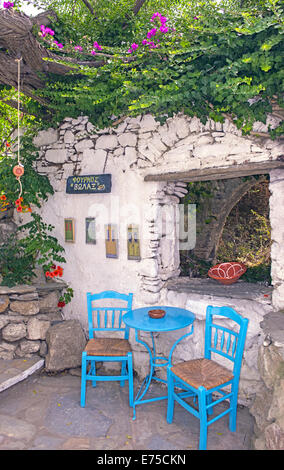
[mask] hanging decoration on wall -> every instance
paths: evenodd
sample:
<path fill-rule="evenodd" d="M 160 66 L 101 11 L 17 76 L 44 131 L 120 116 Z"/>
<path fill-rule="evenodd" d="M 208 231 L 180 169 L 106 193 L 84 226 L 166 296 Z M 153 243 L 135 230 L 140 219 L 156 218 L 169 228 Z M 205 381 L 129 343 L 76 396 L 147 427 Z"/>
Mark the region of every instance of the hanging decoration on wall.
<path fill-rule="evenodd" d="M 118 258 L 118 232 L 117 225 L 111 224 L 107 224 L 105 227 L 105 236 L 106 256 L 108 258 Z"/>
<path fill-rule="evenodd" d="M 127 245 L 128 259 L 131 260 L 141 260 L 140 251 L 139 229 L 137 225 L 128 225 L 127 230 Z"/>
<path fill-rule="evenodd" d="M 21 70 L 20 67 L 22 58 L 18 59 L 16 59 L 17 64 L 18 76 L 18 87 L 17 108 L 18 121 L 17 144 L 17 160 L 18 158 L 17 166 L 16 164 L 13 168 L 13 173 L 15 176 L 19 184 L 20 189 L 18 201 L 20 200 L 22 193 L 22 188 L 21 177 L 23 176 L 24 172 L 24 166 L 21 162 L 20 155 L 20 74 Z M 21 204 L 17 204 L 17 210 L 18 212 L 22 212 L 21 208 Z"/>

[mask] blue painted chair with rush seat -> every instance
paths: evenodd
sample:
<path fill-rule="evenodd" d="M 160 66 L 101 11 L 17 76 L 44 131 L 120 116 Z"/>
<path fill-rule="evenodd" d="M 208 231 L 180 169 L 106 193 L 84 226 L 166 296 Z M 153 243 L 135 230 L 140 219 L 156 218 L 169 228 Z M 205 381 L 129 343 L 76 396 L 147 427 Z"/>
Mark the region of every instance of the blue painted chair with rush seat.
<path fill-rule="evenodd" d="M 175 401 L 200 420 L 200 429 L 199 450 L 205 450 L 207 446 L 207 427 L 229 413 L 229 431 L 236 431 L 237 402 L 240 372 L 248 324 L 248 319 L 244 318 L 230 307 L 218 307 L 208 306 L 206 313 L 205 338 L 205 353 L 204 358 L 191 360 L 168 367 L 168 399 L 167 422 L 172 423 Z M 229 400 L 229 407 L 210 420 L 209 417 L 213 412 L 213 407 L 225 400 Z M 232 371 L 212 359 L 212 353 L 222 356 L 233 363 Z M 198 405 L 197 409 L 183 399 L 192 396 L 198 399 Z M 233 325 L 232 329 L 225 326 L 227 318 Z M 213 393 L 222 397 L 212 401 Z M 183 390 L 175 391 L 174 386 Z"/>
<path fill-rule="evenodd" d="M 113 291 L 106 291 L 96 294 L 87 293 L 88 327 L 89 325 L 89 339 L 82 355 L 81 390 L 81 406 L 84 407 L 86 400 L 86 380 L 92 381 L 93 388 L 98 381 L 119 381 L 122 387 L 127 379 L 129 383 L 129 406 L 133 407 L 133 377 L 132 354 L 131 347 L 128 340 L 129 336 L 129 328 L 122 323 L 122 316 L 132 308 L 132 304 L 133 294 L 124 294 Z M 96 362 L 121 362 L 121 375 L 96 375 Z M 92 302 L 105 299 L 115 299 L 118 306 L 93 306 Z M 104 334 L 99 333 L 100 337 L 95 337 L 96 332 L 122 332 L 124 338 L 104 337 Z"/>

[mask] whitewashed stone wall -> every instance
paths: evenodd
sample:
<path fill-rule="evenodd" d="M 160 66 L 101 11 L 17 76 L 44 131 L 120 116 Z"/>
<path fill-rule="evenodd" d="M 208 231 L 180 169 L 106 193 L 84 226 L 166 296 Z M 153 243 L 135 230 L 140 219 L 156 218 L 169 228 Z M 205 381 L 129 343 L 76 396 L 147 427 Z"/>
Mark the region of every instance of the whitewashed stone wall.
<path fill-rule="evenodd" d="M 175 293 L 165 287 L 166 280 L 179 276 L 179 245 L 178 236 L 179 214 L 176 209 L 180 199 L 186 193 L 185 182 L 144 182 L 145 175 L 161 175 L 171 172 L 183 172 L 194 169 L 234 167 L 246 163 L 264 162 L 279 159 L 284 152 L 284 144 L 264 137 L 260 139 L 244 137 L 229 120 L 222 124 L 209 121 L 204 125 L 197 119 L 179 115 L 169 119 L 162 126 L 150 115 L 136 118 L 127 118 L 115 127 L 97 131 L 84 115 L 76 119 L 66 118 L 58 128 L 40 132 L 35 141 L 40 150 L 40 157 L 36 164 L 38 172 L 49 175 L 55 193 L 42 208 L 44 218 L 55 227 L 55 235 L 66 250 L 67 263 L 65 267 L 64 278 L 75 290 L 74 300 L 65 309 L 65 318 L 79 319 L 83 326 L 87 329 L 86 292 L 110 289 L 134 293 L 134 307 L 145 305 L 172 305 L 190 308 L 196 315 L 195 334 L 177 352 L 177 357 L 198 357 L 202 352 L 205 313 L 207 304 L 228 305 L 228 299 Z M 232 301 L 233 307 L 250 319 L 243 374 L 246 378 L 242 382 L 244 400 L 254 392 L 259 379 L 256 362 L 256 351 L 263 339 L 259 325 L 264 315 L 275 307 L 269 302 Z M 284 189 L 284 170 L 276 170 L 272 172 L 271 189 L 272 236 L 275 243 L 272 252 L 272 273 L 275 290 L 273 301 L 278 309 L 284 307 L 284 258 L 279 249 L 284 236 L 284 223 L 279 224 L 279 214 L 282 210 Z M 66 179 L 72 175 L 95 175 L 109 172 L 112 176 L 112 190 L 110 194 L 76 195 L 66 194 Z M 137 223 L 140 227 L 141 249 L 141 261 L 132 261 L 127 259 L 126 225 L 130 223 Z M 106 259 L 105 252 L 104 227 L 105 223 L 116 223 L 119 227 L 119 259 Z M 97 245 L 85 245 L 85 217 L 97 217 Z M 75 221 L 75 243 L 64 243 L 64 217 L 73 217 Z M 147 352 L 134 345 L 136 361 L 135 367 L 142 375 L 147 365 Z M 173 340 L 171 335 L 168 341 L 164 334 L 158 341 L 161 354 Z M 257 122 L 254 130 L 261 133 L 268 128 Z"/>

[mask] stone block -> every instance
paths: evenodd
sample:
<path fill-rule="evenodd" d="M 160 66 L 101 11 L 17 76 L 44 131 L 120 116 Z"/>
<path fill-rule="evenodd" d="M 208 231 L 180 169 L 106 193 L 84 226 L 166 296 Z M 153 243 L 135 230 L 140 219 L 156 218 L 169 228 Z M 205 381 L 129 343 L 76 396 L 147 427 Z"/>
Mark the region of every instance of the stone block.
<path fill-rule="evenodd" d="M 118 145 L 118 141 L 116 136 L 114 135 L 102 135 L 97 139 L 96 144 L 96 149 L 111 149 L 109 150 L 116 148 Z"/>
<path fill-rule="evenodd" d="M 157 122 L 156 121 L 152 115 L 149 114 L 144 116 L 143 115 L 140 125 L 144 132 L 153 131 L 158 127 L 159 123 Z"/>
<path fill-rule="evenodd" d="M 88 149 L 93 148 L 94 145 L 92 140 L 90 139 L 84 139 L 75 144 L 75 148 L 78 153 L 82 153 L 84 150 Z"/>
<path fill-rule="evenodd" d="M 15 343 L 10 343 L 2 341 L 0 344 L 0 359 L 5 360 L 10 360 L 14 358 L 15 348 L 16 350 L 17 344 Z"/>
<path fill-rule="evenodd" d="M 40 310 L 45 309 L 52 309 L 57 308 L 58 301 L 59 297 L 59 295 L 58 291 L 52 291 L 47 294 L 48 295 L 42 296 L 39 300 L 39 308 Z"/>
<path fill-rule="evenodd" d="M 67 153 L 66 149 L 58 148 L 56 149 L 50 149 L 46 151 L 45 158 L 48 162 L 57 164 L 64 163 L 67 159 Z"/>
<path fill-rule="evenodd" d="M 154 277 L 156 277 L 158 273 L 158 264 L 156 259 L 153 258 L 143 259 L 140 265 L 139 274 L 143 276 Z"/>
<path fill-rule="evenodd" d="M 137 142 L 137 138 L 136 134 L 128 132 L 129 133 L 125 133 L 118 136 L 118 141 L 121 146 L 126 147 L 135 147 Z"/>
<path fill-rule="evenodd" d="M 5 326 L 10 322 L 9 317 L 8 315 L 0 315 L 0 329 L 1 329 Z"/>
<path fill-rule="evenodd" d="M 0 295 L 0 313 L 2 313 L 8 308 L 9 302 L 9 297 L 6 295 Z"/>
<path fill-rule="evenodd" d="M 33 138 L 33 144 L 37 147 L 45 146 L 50 145 L 58 141 L 58 131 L 54 129 L 50 128 L 51 129 L 40 131 L 37 136 Z"/>
<path fill-rule="evenodd" d="M 18 313 L 22 315 L 34 315 L 38 313 L 39 311 L 39 303 L 36 301 L 14 301 L 10 303 L 10 309 L 14 312 Z"/>
<path fill-rule="evenodd" d="M 27 332 L 26 325 L 23 323 L 11 323 L 7 325 L 2 329 L 2 335 L 3 339 L 9 342 L 11 342 L 16 341 L 25 337 Z"/>
<path fill-rule="evenodd" d="M 28 356 L 28 355 L 36 353 L 39 351 L 41 346 L 41 342 L 40 341 L 36 341 L 22 340 L 17 348 L 15 352 L 17 356 L 22 357 Z"/>
<path fill-rule="evenodd" d="M 177 118 L 175 119 L 176 127 L 176 133 L 178 137 L 178 138 L 182 139 L 188 136 L 190 130 L 188 121 L 184 118 Z"/>
<path fill-rule="evenodd" d="M 85 335 L 79 321 L 77 320 L 67 320 L 49 328 L 46 339 L 48 346 L 48 353 L 46 357 L 45 368 L 50 371 L 59 371 L 80 366 L 81 362 L 82 351 L 84 350 L 86 343 Z"/>
<path fill-rule="evenodd" d="M 67 143 L 73 143 L 75 139 L 74 133 L 69 130 L 66 133 L 65 131 L 64 138 L 64 142 Z"/>
<path fill-rule="evenodd" d="M 49 328 L 52 322 L 48 321 L 40 320 L 34 317 L 28 321 L 27 326 L 27 339 L 32 340 L 42 340 L 46 339 L 46 335 Z"/>

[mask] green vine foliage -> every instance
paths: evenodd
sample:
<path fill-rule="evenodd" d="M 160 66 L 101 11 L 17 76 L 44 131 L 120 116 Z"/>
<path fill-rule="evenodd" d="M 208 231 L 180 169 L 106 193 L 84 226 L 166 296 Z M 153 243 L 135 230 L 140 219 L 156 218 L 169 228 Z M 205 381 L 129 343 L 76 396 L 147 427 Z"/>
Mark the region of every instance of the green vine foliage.
<path fill-rule="evenodd" d="M 81 67 L 63 79 L 52 75 L 47 86 L 38 93 L 50 101 L 50 109 L 57 122 L 67 116 L 76 117 L 79 111 L 89 117 L 96 126 L 104 127 L 113 123 L 113 117 L 151 113 L 163 122 L 167 118 L 181 111 L 191 116 L 198 116 L 204 123 L 208 118 L 222 122 L 228 115 L 245 134 L 249 134 L 255 121 L 266 122 L 267 115 L 272 109 L 272 100 L 283 108 L 283 0 L 266 0 L 257 4 L 257 8 L 252 8 L 250 2 L 246 2 L 247 8 L 236 8 L 235 2 L 180 2 L 179 8 L 173 1 L 170 10 L 160 12 L 168 17 L 169 33 L 157 33 L 155 40 L 159 39 L 159 47 L 154 49 L 142 45 L 142 41 L 155 23 L 149 21 L 151 14 L 147 6 L 148 19 L 143 15 L 144 24 L 140 19 L 135 22 L 131 35 L 126 28 L 123 44 L 113 46 L 103 45 L 103 51 L 111 55 L 104 66 L 99 68 Z M 283 121 L 276 130 L 271 131 L 272 138 L 283 134 Z M 127 51 L 134 40 L 140 46 L 131 56 Z M 106 40 L 99 27 L 97 38 Z M 87 51 L 88 35 L 82 49 Z M 121 38 L 123 28 L 117 35 Z M 64 51 L 60 55 L 64 61 Z"/>
<path fill-rule="evenodd" d="M 64 76 L 49 75 L 45 87 L 35 92 L 38 97 L 43 98 L 48 104 L 44 108 L 35 100 L 21 97 L 26 112 L 20 126 L 29 129 L 22 140 L 21 155 L 25 170 L 22 180 L 24 203 L 38 207 L 54 192 L 47 178 L 36 173 L 34 163 L 37 157 L 37 151 L 32 144 L 33 135 L 44 126 L 56 126 L 65 117 L 77 117 L 81 114 L 87 115 L 97 128 L 104 128 L 123 117 L 150 113 L 162 122 L 179 112 L 199 117 L 204 124 L 208 118 L 221 122 L 228 116 L 246 135 L 251 132 L 254 121 L 266 122 L 267 113 L 271 112 L 273 102 L 283 108 L 283 0 L 228 0 L 216 1 L 160 0 L 159 5 L 153 0 L 146 1 L 137 16 L 133 11 L 134 0 L 89 0 L 89 4 L 94 11 L 93 15 L 82 1 L 68 0 L 35 0 L 33 4 L 56 10 L 59 19 L 51 25 L 55 33 L 54 38 L 64 44 L 64 48 L 60 49 L 42 39 L 42 47 L 49 47 L 57 54 L 59 63 L 71 55 L 84 61 L 105 60 L 102 67 L 78 66 Z M 1 261 L 0 268 L 5 281 L 10 284 L 29 282 L 34 271 L 36 260 L 46 267 L 62 259 L 62 248 L 51 235 L 51 229 L 34 213 L 31 220 L 23 229 L 21 237 L 10 239 L 1 250 Z M 9 152 L 4 145 L 16 127 L 16 112 L 0 99 L 0 195 L 5 194 L 11 204 L 17 199 L 19 190 L 12 169 L 16 161 L 15 152 Z M 168 33 L 157 32 L 154 39 L 155 49 L 141 43 L 148 33 L 157 24 L 149 19 L 157 10 L 167 18 Z M 283 134 L 283 120 L 276 129 L 270 130 L 271 137 L 276 138 Z M 102 52 L 95 55 L 90 54 L 94 40 L 102 45 Z M 2 99 L 4 94 L 8 102 L 14 91 L 2 86 L 0 90 Z M 63 299 L 71 300 L 72 290 L 67 290 Z M 139 47 L 131 53 L 127 52 L 134 42 Z M 82 52 L 73 52 L 76 44 L 82 45 Z M 34 27 L 34 34 L 39 38 L 39 27 Z M 20 0 L 16 4 L 17 9 L 24 1 Z"/>

